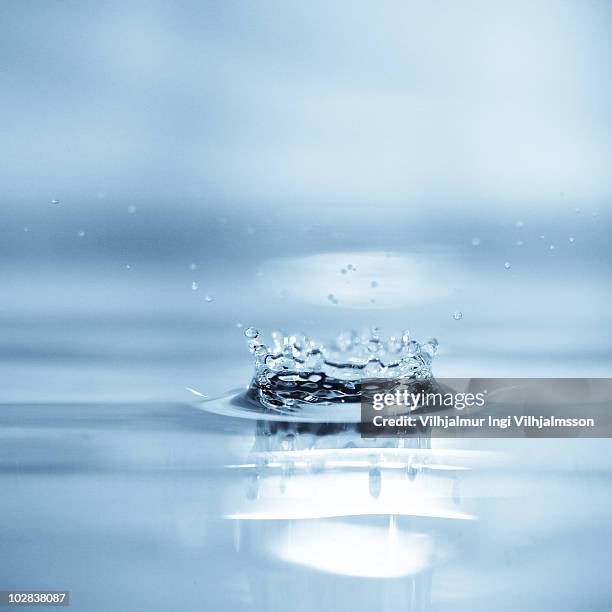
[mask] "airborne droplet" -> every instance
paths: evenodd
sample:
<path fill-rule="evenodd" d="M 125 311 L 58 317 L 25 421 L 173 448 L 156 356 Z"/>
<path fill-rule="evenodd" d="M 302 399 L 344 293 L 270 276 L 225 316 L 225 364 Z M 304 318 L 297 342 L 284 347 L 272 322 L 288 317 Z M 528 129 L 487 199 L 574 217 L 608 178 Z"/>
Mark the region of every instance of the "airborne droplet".
<path fill-rule="evenodd" d="M 247 327 L 249 328 L 245 329 L 244 334 L 247 338 L 253 339 L 258 337 L 259 336 L 259 332 L 256 328 L 252 327 Z"/>

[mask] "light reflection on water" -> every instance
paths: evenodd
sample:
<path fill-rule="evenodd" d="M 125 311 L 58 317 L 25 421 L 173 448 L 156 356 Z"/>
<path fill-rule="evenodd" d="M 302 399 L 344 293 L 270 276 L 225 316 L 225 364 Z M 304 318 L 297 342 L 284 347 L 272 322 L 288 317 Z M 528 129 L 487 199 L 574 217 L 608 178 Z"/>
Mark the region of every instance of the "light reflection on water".
<path fill-rule="evenodd" d="M 608 440 L 434 440 L 428 461 L 412 461 L 417 476 L 395 467 L 398 457 L 378 457 L 375 469 L 357 448 L 338 454 L 331 442 L 318 446 L 325 462 L 293 456 L 292 469 L 277 458 L 254 480 L 251 467 L 258 422 L 227 415 L 220 401 L 211 412 L 194 408 L 187 386 L 214 397 L 248 383 L 252 374 L 252 359 L 244 347 L 243 328 L 253 324 L 266 333 L 273 327 L 286 327 L 329 338 L 342 328 L 382 325 L 385 334 L 409 327 L 417 339 L 436 335 L 442 343 L 433 367 L 437 376 L 606 375 L 611 361 L 602 330 L 609 328 L 608 289 L 597 277 L 569 269 L 542 277 L 513 265 L 514 280 L 502 269 L 444 251 L 420 252 L 422 270 L 407 279 L 440 284 L 440 293 L 403 289 L 397 276 L 414 253 L 399 255 L 400 264 L 363 279 L 364 304 L 393 278 L 399 301 L 384 308 L 344 308 L 338 288 L 339 304 L 329 303 L 327 285 L 308 267 L 324 276 L 326 266 L 368 266 L 354 251 L 258 262 L 262 277 L 244 262 L 220 263 L 192 292 L 190 270 L 180 279 L 173 269 L 134 264 L 129 280 L 99 263 L 27 270 L 6 270 L 1 327 L 0 498 L 1 576 L 7 588 L 69 588 L 74 609 L 93 611 L 147 609 L 348 610 L 548 610 L 607 607 L 609 552 L 599 544 L 609 533 L 611 455 Z M 215 302 L 204 304 L 202 292 L 214 291 Z M 459 322 L 451 316 L 460 305 L 463 317 Z M 571 292 L 562 282 L 573 274 Z M 588 297 L 590 318 L 582 312 Z"/>
<path fill-rule="evenodd" d="M 293 472 L 269 464 L 254 493 L 248 467 L 234 468 L 251 460 L 257 436 L 256 422 L 208 413 L 183 404 L 64 405 L 3 405 L 0 475 L 3 496 L 0 508 L 3 549 L 3 579 L 6 586 L 23 587 L 24 576 L 39 588 L 71 588 L 73 607 L 86 610 L 194 608 L 272 610 L 326 608 L 345 610 L 379 609 L 446 610 L 490 609 L 515 610 L 517 590 L 524 609 L 553 610 L 573 602 L 601 609 L 607 594 L 605 573 L 610 554 L 599 543 L 611 503 L 609 467 L 595 441 L 557 440 L 551 452 L 534 440 L 502 440 L 503 454 L 486 452 L 487 441 L 460 441 L 471 449 L 445 449 L 435 440 L 431 450 L 404 449 L 403 453 L 438 454 L 442 463 L 471 467 L 463 470 L 419 470 L 415 477 L 382 463 L 380 494 L 374 496 L 368 482 L 370 469 L 353 463 L 360 448 L 347 448 L 346 465 L 342 465 L 343 456 L 330 449 L 331 465 L 295 466 Z M 265 506 L 277 510 L 278 516 L 247 516 Z M 551 470 L 551 459 L 564 452 L 568 463 Z M 467 511 L 473 520 L 460 520 Z"/>

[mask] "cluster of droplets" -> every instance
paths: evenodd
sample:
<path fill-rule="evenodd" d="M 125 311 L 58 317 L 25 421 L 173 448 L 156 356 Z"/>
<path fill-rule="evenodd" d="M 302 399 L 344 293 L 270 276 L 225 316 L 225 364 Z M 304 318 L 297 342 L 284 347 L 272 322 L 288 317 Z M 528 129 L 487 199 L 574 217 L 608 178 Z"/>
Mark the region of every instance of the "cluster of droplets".
<path fill-rule="evenodd" d="M 296 376 L 295 380 L 305 380 L 316 383 L 324 378 L 345 381 L 357 382 L 366 378 L 401 378 L 405 377 L 430 378 L 432 360 L 437 351 L 438 343 L 435 338 L 423 343 L 412 340 L 408 331 L 382 340 L 378 328 L 373 328 L 362 334 L 351 331 L 341 332 L 332 343 L 322 344 L 302 334 L 289 334 L 279 331 L 271 332 L 272 342 L 269 346 L 262 341 L 258 330 L 250 326 L 243 332 L 248 340 L 249 349 L 255 358 L 255 380 L 260 385 L 267 385 L 272 376 Z"/>

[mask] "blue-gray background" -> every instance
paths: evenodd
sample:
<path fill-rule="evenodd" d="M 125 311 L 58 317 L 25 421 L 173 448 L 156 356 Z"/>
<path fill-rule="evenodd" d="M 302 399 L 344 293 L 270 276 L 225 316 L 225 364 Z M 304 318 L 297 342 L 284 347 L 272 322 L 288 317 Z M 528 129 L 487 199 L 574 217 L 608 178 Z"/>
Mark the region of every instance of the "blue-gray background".
<path fill-rule="evenodd" d="M 418 340 L 437 335 L 441 345 L 433 370 L 441 376 L 609 376 L 612 363 L 610 285 L 611 4 L 597 1 L 422 2 L 110 2 L 0 1 L 0 498 L 0 588 L 70 588 L 75 610 L 164 609 L 407 609 L 411 583 L 355 579 L 372 568 L 368 556 L 393 530 L 374 522 L 335 545 L 347 527 L 323 520 L 314 535 L 298 522 L 250 522 L 246 547 L 235 524 L 222 518 L 246 506 L 243 482 L 219 468 L 244 462 L 254 438 L 251 424 L 223 422 L 175 403 L 190 402 L 189 386 L 211 396 L 248 383 L 253 368 L 241 331 L 250 324 L 266 332 L 278 326 L 327 338 L 341 328 L 380 325 L 387 334 L 409 327 Z M 509 464 L 499 471 L 463 472 L 480 520 L 457 529 L 462 544 L 435 575 L 419 578 L 436 611 L 605 609 L 609 606 L 610 468 L 609 441 L 526 441 L 508 444 Z M 335 474 L 328 491 L 322 473 L 288 486 L 285 502 L 311 490 L 315 514 L 339 493 L 357 520 L 370 521 L 367 475 Z M 402 533 L 426 532 L 444 549 L 452 539 L 439 517 L 398 517 Z M 280 556 L 262 553 L 293 526 L 311 558 L 297 544 Z M 451 509 L 463 502 L 454 491 Z"/>
<path fill-rule="evenodd" d="M 261 327 L 285 326 L 325 335 L 343 326 L 383 325 L 391 332 L 408 326 L 419 339 L 435 334 L 442 344 L 437 370 L 446 375 L 605 375 L 610 373 L 610 33 L 610 4 L 600 2 L 334 3 L 264 2 L 5 2 L 0 5 L 0 203 L 2 395 L 5 399 L 91 397 L 182 397 L 183 387 L 215 387 L 203 372 L 211 356 L 238 366 L 241 379 L 251 368 L 236 323 Z M 358 253 L 354 275 L 339 273 Z"/>

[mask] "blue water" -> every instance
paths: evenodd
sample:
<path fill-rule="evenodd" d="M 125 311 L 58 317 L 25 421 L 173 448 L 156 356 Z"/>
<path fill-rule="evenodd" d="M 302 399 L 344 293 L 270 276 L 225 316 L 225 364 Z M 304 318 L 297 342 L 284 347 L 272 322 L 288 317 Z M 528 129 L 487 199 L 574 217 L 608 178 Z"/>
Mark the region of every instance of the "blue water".
<path fill-rule="evenodd" d="M 369 470 L 356 464 L 354 454 L 323 453 L 334 461 L 283 474 L 272 466 L 263 471 L 255 488 L 247 466 L 256 438 L 256 422 L 217 416 L 180 403 L 71 403 L 4 404 L 1 415 L 0 485 L 1 489 L 2 579 L 7 588 L 70 589 L 72 608 L 79 610 L 188 609 L 307 610 L 316 608 L 347 610 L 507 610 L 606 609 L 609 601 L 608 572 L 611 552 L 601 543 L 610 537 L 609 507 L 612 500 L 608 441 L 553 441 L 531 440 L 465 441 L 452 447 L 419 451 L 422 464 L 412 477 L 390 465 L 380 469 L 380 493 L 374 497 L 368 484 Z"/>
<path fill-rule="evenodd" d="M 398 254 L 345 252 L 285 259 L 269 257 L 258 263 L 217 264 L 234 276 L 203 274 L 200 280 L 216 298 L 205 303 L 201 289 L 192 292 L 188 262 L 156 268 L 142 263 L 128 270 L 100 261 L 29 267 L 26 283 L 23 269 L 4 270 L 8 291 L 2 318 L 2 404 L 0 412 L 0 522 L 2 586 L 7 588 L 70 589 L 72 609 L 94 611 L 147 609 L 310 610 L 533 610 L 608 609 L 610 593 L 608 582 L 612 456 L 608 440 L 432 440 L 432 448 L 373 456 L 351 430 L 317 440 L 317 453 L 286 462 L 282 437 L 264 438 L 267 450 L 282 452 L 271 464 L 255 471 L 254 451 L 261 450 L 262 433 L 256 421 L 203 410 L 186 386 L 213 397 L 249 383 L 254 368 L 242 334 L 246 325 L 305 327 L 320 334 L 337 331 L 348 317 L 358 325 L 382 321 L 389 332 L 414 324 L 416 338 L 436 334 L 442 341 L 432 369 L 438 375 L 598 376 L 609 372 L 609 347 L 597 331 L 610 324 L 604 301 L 589 300 L 590 319 L 577 310 L 585 294 L 567 290 L 563 308 L 547 309 L 553 290 L 572 275 L 593 297 L 609 291 L 571 263 L 542 278 L 525 269 L 508 278 L 502 263 L 462 266 L 462 256 L 424 252 Z M 337 305 L 314 282 L 340 262 L 369 267 L 362 289 L 336 283 Z M 429 295 L 422 284 L 470 269 L 461 297 L 462 320 L 452 318 L 452 292 Z M 400 304 L 362 304 L 376 290 L 378 300 L 399 300 Z M 435 269 L 435 275 L 420 276 L 423 264 Z M 408 457 L 415 469 L 397 469 Z M 374 274 L 380 286 L 367 288 Z"/>
<path fill-rule="evenodd" d="M 481 440 L 410 443 L 399 449 L 364 448 L 351 427 L 301 431 L 311 454 L 258 421 L 227 413 L 221 399 L 204 410 L 188 387 L 213 399 L 250 382 L 254 367 L 242 333 L 253 325 L 267 337 L 275 327 L 326 340 L 345 329 L 380 327 L 382 337 L 409 329 L 413 338 L 441 342 L 432 366 L 437 377 L 609 377 L 612 372 L 610 129 L 609 5 L 601 2 L 236 2 L 29 2 L 5 0 L 0 4 L 0 544 L 0 589 L 70 589 L 72 609 L 80 612 L 385 610 L 555 612 L 611 609 L 610 571 L 612 446 L 608 440 Z"/>

